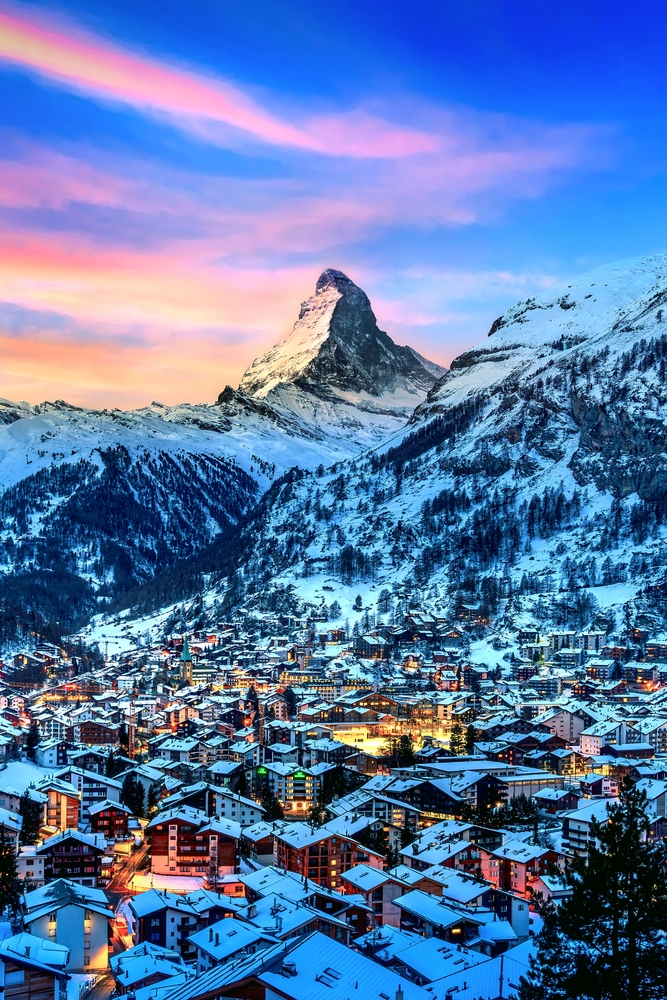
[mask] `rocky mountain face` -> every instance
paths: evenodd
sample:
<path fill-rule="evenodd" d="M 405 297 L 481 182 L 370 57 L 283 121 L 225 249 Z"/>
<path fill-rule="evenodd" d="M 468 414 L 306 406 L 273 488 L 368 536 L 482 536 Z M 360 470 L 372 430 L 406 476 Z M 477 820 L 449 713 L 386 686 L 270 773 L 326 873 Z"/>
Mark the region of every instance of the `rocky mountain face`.
<path fill-rule="evenodd" d="M 239 390 L 225 389 L 215 404 L 164 406 L 158 403 L 133 411 L 89 411 L 60 401 L 35 405 L 0 400 L 0 643 L 11 634 L 11 623 L 17 619 L 54 620 L 67 629 L 108 600 L 116 600 L 204 550 L 218 538 L 225 544 L 273 482 L 294 466 L 309 470 L 352 457 L 400 428 L 444 370 L 397 345 L 377 327 L 367 296 L 340 272 L 326 271 L 319 279 L 315 295 L 303 307 L 292 336 L 249 369 Z"/>
<path fill-rule="evenodd" d="M 397 346 L 378 326 L 367 295 L 340 271 L 326 269 L 317 281 L 315 294 L 303 304 L 290 336 L 252 363 L 243 376 L 238 391 L 227 386 L 217 401 L 229 417 L 258 412 L 271 415 L 274 421 L 293 428 L 294 435 L 323 443 L 325 466 L 376 445 L 400 428 L 446 369 L 421 357 L 413 348 Z M 316 464 L 302 458 L 293 464 L 312 469 Z"/>
<path fill-rule="evenodd" d="M 667 588 L 665 525 L 667 518 L 667 255 L 656 255 L 605 267 L 517 304 L 496 321 L 485 340 L 456 359 L 392 441 L 324 472 L 285 483 L 247 531 L 233 575 L 219 584 L 231 603 L 323 602 L 332 589 L 351 605 L 354 594 L 390 588 L 408 600 L 411 595 L 443 605 L 461 600 L 481 604 L 488 615 L 518 613 L 519 607 L 547 601 L 556 624 L 584 624 L 594 612 L 619 617 L 625 604 L 639 593 L 650 614 Z"/>
<path fill-rule="evenodd" d="M 397 346 L 385 332 L 380 332 L 367 295 L 339 270 L 326 269 L 317 281 L 315 294 L 302 304 L 299 316 L 289 337 L 252 363 L 241 381 L 240 390 L 254 397 L 268 399 L 279 385 L 289 384 L 323 399 L 346 400 L 362 407 L 392 410 L 405 409 L 403 393 L 413 397 L 410 412 L 418 401 L 444 372 L 443 368 L 422 358 L 412 348 Z"/>

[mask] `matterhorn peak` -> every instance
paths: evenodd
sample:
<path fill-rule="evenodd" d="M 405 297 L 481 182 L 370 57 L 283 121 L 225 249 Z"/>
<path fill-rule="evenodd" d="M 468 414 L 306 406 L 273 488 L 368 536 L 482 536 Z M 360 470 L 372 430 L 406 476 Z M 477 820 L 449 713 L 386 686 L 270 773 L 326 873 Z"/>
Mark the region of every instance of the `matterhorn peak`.
<path fill-rule="evenodd" d="M 243 376 L 239 389 L 248 395 L 265 398 L 279 387 L 288 384 L 321 398 L 343 398 L 355 406 L 362 398 L 366 401 L 400 393 L 402 409 L 412 409 L 445 371 L 439 366 L 425 360 L 411 348 L 396 345 L 386 333 L 380 330 L 366 293 L 341 271 L 328 267 L 318 277 L 314 295 L 301 304 L 300 312 L 290 335 L 253 363 Z M 386 399 L 390 409 L 399 402 Z"/>
<path fill-rule="evenodd" d="M 331 268 L 327 268 L 322 273 L 318 279 L 316 284 L 315 293 L 317 295 L 328 289 L 332 288 L 338 291 L 342 294 L 351 287 L 356 287 L 349 277 L 341 271 Z"/>

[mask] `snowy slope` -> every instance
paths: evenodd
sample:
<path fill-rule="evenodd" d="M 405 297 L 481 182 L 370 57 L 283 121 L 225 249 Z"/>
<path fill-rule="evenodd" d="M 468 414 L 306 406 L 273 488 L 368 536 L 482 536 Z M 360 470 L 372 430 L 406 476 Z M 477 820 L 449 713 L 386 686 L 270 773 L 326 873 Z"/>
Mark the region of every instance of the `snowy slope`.
<path fill-rule="evenodd" d="M 396 592 L 450 604 L 459 599 L 485 603 L 493 614 L 529 595 L 547 594 L 563 604 L 560 592 L 576 594 L 577 611 L 559 606 L 554 615 L 587 615 L 585 591 L 590 588 L 603 606 L 625 602 L 637 592 L 662 581 L 667 560 L 663 523 L 667 523 L 667 378 L 667 255 L 655 255 L 602 268 L 518 304 L 495 322 L 488 337 L 453 362 L 405 427 L 393 434 L 369 457 L 356 458 L 339 469 L 292 484 L 247 538 L 242 577 L 260 594 L 291 585 L 302 598 L 318 604 L 332 587 L 345 601 L 360 591 L 371 596 L 392 583 Z"/>
<path fill-rule="evenodd" d="M 397 347 L 377 326 L 365 293 L 339 272 L 326 271 L 319 281 L 316 293 L 304 306 L 292 337 L 254 364 L 255 384 L 235 390 L 227 386 L 215 404 L 167 406 L 157 403 L 133 411 L 81 409 L 60 401 L 35 405 L 0 400 L 0 601 L 26 619 L 33 610 L 68 625 L 94 608 L 96 601 L 114 598 L 202 551 L 218 537 L 227 541 L 272 482 L 294 467 L 310 470 L 353 457 L 401 428 L 443 370 L 408 348 Z"/>

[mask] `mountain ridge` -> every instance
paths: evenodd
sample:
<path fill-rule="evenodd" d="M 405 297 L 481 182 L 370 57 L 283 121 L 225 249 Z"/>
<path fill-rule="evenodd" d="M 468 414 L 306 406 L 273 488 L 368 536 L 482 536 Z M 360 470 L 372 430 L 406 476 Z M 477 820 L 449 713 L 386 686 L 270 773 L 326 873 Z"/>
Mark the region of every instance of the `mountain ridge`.
<path fill-rule="evenodd" d="M 376 392 L 327 392 L 311 378 L 277 384 L 267 393 L 252 394 L 227 387 L 213 404 L 150 405 L 130 411 L 85 409 L 60 400 L 35 404 L 0 401 L 0 606 L 24 609 L 27 615 L 43 613 L 70 628 L 81 615 L 93 612 L 99 600 L 116 601 L 122 593 L 137 589 L 184 558 L 195 558 L 220 536 L 227 544 L 262 495 L 293 466 L 312 469 L 352 457 L 399 429 L 435 380 L 440 366 L 417 360 L 417 353 L 394 345 L 377 327 L 367 296 L 343 273 L 328 271 L 319 280 L 320 339 L 325 342 L 339 300 L 345 300 L 351 335 L 369 334 L 392 346 L 400 375 L 394 377 L 389 361 L 380 367 L 385 383 L 372 385 L 373 372 L 360 367 L 360 358 L 348 357 L 347 372 Z M 63 600 L 54 601 L 48 594 L 48 574 L 57 573 Z M 400 373 L 418 370 L 422 388 L 413 388 Z M 354 322 L 354 309 L 362 309 L 361 322 Z"/>
<path fill-rule="evenodd" d="M 380 330 L 366 294 L 341 271 L 329 268 L 322 273 L 317 281 L 315 294 L 303 303 L 290 335 L 252 363 L 243 376 L 238 390 L 265 399 L 280 383 L 287 382 L 328 399 L 341 398 L 348 402 L 356 402 L 353 394 L 364 393 L 371 397 L 380 397 L 399 389 L 416 395 L 429 389 L 444 369 L 432 362 L 426 362 L 413 348 L 397 346 L 388 335 Z"/>
<path fill-rule="evenodd" d="M 667 580 L 667 378 L 667 333 L 662 312 L 667 296 L 667 255 L 659 254 L 608 265 L 514 305 L 493 325 L 492 334 L 455 360 L 403 427 L 365 455 L 354 457 L 323 473 L 286 484 L 260 519 L 247 526 L 232 577 L 212 582 L 228 608 L 317 607 L 333 589 L 349 618 L 354 594 L 363 593 L 365 606 L 382 587 L 453 609 L 457 601 L 482 602 L 489 615 L 508 615 L 534 600 L 547 601 L 556 623 L 574 623 L 576 615 L 589 617 L 597 603 L 603 613 L 618 617 L 628 602 L 647 601 Z"/>

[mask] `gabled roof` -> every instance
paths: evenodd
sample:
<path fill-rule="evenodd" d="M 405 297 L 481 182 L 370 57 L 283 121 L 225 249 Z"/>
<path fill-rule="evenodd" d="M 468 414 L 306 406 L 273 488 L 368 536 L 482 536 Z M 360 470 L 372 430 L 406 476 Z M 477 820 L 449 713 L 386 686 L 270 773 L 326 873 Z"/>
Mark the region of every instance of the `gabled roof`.
<path fill-rule="evenodd" d="M 18 964 L 24 966 L 56 976 L 60 980 L 66 980 L 70 978 L 64 971 L 69 961 L 70 950 L 67 946 L 50 941 L 26 932 L 22 932 L 0 941 L 0 960 L 9 960 Z"/>
<path fill-rule="evenodd" d="M 196 917 L 197 912 L 186 897 L 163 890 L 151 889 L 132 897 L 129 901 L 130 908 L 139 919 L 165 909 L 172 909 Z"/>
<path fill-rule="evenodd" d="M 226 961 L 231 956 L 247 948 L 255 947 L 264 941 L 268 944 L 275 944 L 278 939 L 264 930 L 250 923 L 232 917 L 223 919 L 190 936 L 188 940 L 204 953 L 218 962 Z"/>
<path fill-rule="evenodd" d="M 58 879 L 41 887 L 25 893 L 22 899 L 24 918 L 24 923 L 30 923 L 47 913 L 72 905 L 92 910 L 110 919 L 113 917 L 113 911 L 105 893 L 100 889 L 86 886 L 64 879 Z"/>
<path fill-rule="evenodd" d="M 182 822 L 199 827 L 208 822 L 209 818 L 206 813 L 201 810 L 185 805 L 181 805 L 174 808 L 158 812 L 145 829 L 152 829 L 159 825 L 178 822 Z"/>
<path fill-rule="evenodd" d="M 186 970 L 183 960 L 179 954 L 148 942 L 143 942 L 133 948 L 110 957 L 109 964 L 116 983 L 126 990 L 130 989 L 134 984 L 143 982 L 147 978 L 154 975 L 160 975 L 165 979 L 181 974 Z M 191 975 L 195 976 L 195 971 L 191 970 Z"/>
<path fill-rule="evenodd" d="M 447 929 L 465 921 L 472 924 L 480 925 L 484 922 L 478 911 L 460 908 L 444 899 L 419 890 L 412 890 L 393 901 L 394 905 L 437 927 Z"/>
<path fill-rule="evenodd" d="M 22 828 L 23 822 L 23 817 L 16 813 L 4 808 L 0 808 L 0 827 L 8 830 L 15 834 L 18 834 Z"/>
<path fill-rule="evenodd" d="M 99 842 L 97 834 L 87 834 L 73 828 L 68 828 L 44 840 L 40 846 L 35 850 L 37 854 L 46 853 L 51 850 L 57 845 L 65 842 L 69 840 L 73 840 L 86 846 L 92 850 L 103 854 L 105 849 Z"/>
<path fill-rule="evenodd" d="M 125 804 L 105 799 L 104 801 L 90 806 L 88 808 L 88 813 L 92 816 L 105 810 L 113 810 L 123 812 L 129 815 L 133 815 L 131 810 Z"/>
<path fill-rule="evenodd" d="M 301 940 L 285 956 L 259 972 L 257 978 L 271 991 L 291 1000 L 345 1000 L 357 996 L 366 1000 L 393 1000 L 400 989 L 406 1000 L 433 1000 L 433 995 L 392 971 L 320 933 L 315 933 Z"/>
<path fill-rule="evenodd" d="M 75 774 L 91 781 L 104 784 L 110 787 L 115 787 L 120 791 L 123 783 L 113 778 L 72 765 L 67 765 L 56 772 L 52 777 L 60 778 L 64 775 Z"/>
<path fill-rule="evenodd" d="M 203 996 L 212 996 L 227 990 L 237 983 L 245 982 L 256 976 L 264 969 L 283 957 L 298 943 L 298 939 L 293 942 L 280 942 L 264 950 L 249 956 L 243 956 L 216 966 L 194 980 L 177 987 L 168 995 L 168 1000 L 198 1000 Z"/>
<path fill-rule="evenodd" d="M 396 958 L 398 963 L 405 966 L 430 983 L 446 976 L 482 963 L 489 960 L 489 956 L 444 941 L 435 937 L 422 939 L 397 953 Z"/>

